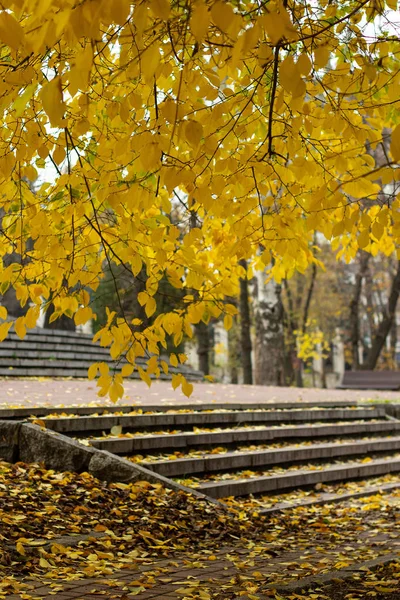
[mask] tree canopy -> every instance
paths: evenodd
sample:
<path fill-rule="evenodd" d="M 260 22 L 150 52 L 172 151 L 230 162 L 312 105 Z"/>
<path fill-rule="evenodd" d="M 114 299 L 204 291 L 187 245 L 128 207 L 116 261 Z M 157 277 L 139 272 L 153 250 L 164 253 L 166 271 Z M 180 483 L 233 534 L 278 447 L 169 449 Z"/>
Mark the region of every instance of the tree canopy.
<path fill-rule="evenodd" d="M 163 277 L 183 296 L 182 306 L 158 315 L 150 325 L 140 332 L 132 320 L 109 311 L 107 324 L 95 335 L 115 359 L 125 354 L 129 362 L 117 376 L 109 373 L 107 365 L 100 365 L 99 391 L 116 399 L 122 395 L 122 377 L 131 373 L 137 356 L 149 355 L 148 371 L 139 370 L 143 380 L 169 366 L 157 357 L 170 334 L 178 345 L 184 335 L 191 336 L 195 323 L 224 314 L 227 329 L 236 309 L 225 300 L 238 294 L 243 258 L 251 261 L 250 269 L 267 269 L 278 281 L 318 261 L 311 247 L 315 230 L 326 236 L 349 262 L 359 249 L 389 254 L 397 250 L 400 227 L 400 202 L 394 191 L 399 178 L 400 136 L 398 105 L 400 100 L 399 41 L 392 22 L 396 17 L 397 0 L 241 0 L 141 0 L 3 0 L 0 16 L 0 100 L 1 256 L 15 253 L 17 259 L 0 267 L 0 293 L 13 286 L 21 304 L 31 303 L 29 311 L 13 323 L 22 338 L 27 328 L 34 327 L 43 301 L 55 304 L 54 319 L 65 313 L 79 325 L 93 317 L 90 292 L 98 287 L 106 266 L 111 275 L 117 265 L 135 277 L 146 272 L 145 289 L 137 296 L 148 317 L 156 312 L 155 294 Z M 192 387 L 178 374 L 172 381 L 189 395 Z M 378 166 L 372 153 L 381 145 L 385 160 Z M 0 339 L 5 337 L 13 322 L 6 320 L 0 327 Z M 391 145 L 388 151 L 383 140 L 391 131 Z M 97 376 L 97 365 L 89 375 Z"/>

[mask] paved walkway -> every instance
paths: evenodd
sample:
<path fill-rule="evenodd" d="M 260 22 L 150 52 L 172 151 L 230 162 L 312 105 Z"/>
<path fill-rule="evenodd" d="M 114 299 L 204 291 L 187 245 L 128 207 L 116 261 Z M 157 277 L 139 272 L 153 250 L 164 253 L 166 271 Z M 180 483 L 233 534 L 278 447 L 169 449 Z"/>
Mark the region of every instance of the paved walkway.
<path fill-rule="evenodd" d="M 144 382 L 131 380 L 125 383 L 125 397 L 118 403 L 142 406 L 160 404 L 171 406 L 177 403 L 191 406 L 206 403 L 262 403 L 308 401 L 351 400 L 384 399 L 382 400 L 400 401 L 400 393 L 388 391 L 321 390 L 316 388 L 272 387 L 201 383 L 195 384 L 193 393 L 189 400 L 180 390 L 173 391 L 170 382 L 154 382 L 149 389 Z M 21 379 L 2 379 L 0 383 L 0 408 L 22 406 L 58 406 L 91 405 L 106 406 L 112 403 L 108 400 L 98 397 L 95 383 L 87 380 Z"/>
<path fill-rule="evenodd" d="M 129 560 L 119 565 L 119 570 L 112 572 L 112 562 L 97 568 L 89 563 L 85 573 L 93 572 L 93 576 L 75 580 L 71 577 L 59 577 L 56 570 L 42 578 L 15 581 L 15 585 L 3 590 L 7 595 L 2 596 L 0 582 L 0 598 L 5 597 L 9 600 L 29 600 L 34 599 L 83 600 L 89 598 L 93 600 L 130 600 L 136 597 L 140 600 L 171 600 L 197 598 L 201 600 L 226 600 L 243 598 L 247 600 L 263 599 L 276 596 L 271 590 L 278 589 L 286 599 L 284 586 L 288 586 L 288 594 L 293 598 L 292 593 L 309 579 L 326 574 L 336 577 L 342 570 L 358 571 L 364 562 L 400 554 L 400 538 L 397 531 L 389 534 L 375 533 L 372 526 L 370 531 L 364 532 L 339 545 L 332 542 L 333 532 L 315 533 L 311 530 L 297 534 L 296 544 L 291 537 L 288 544 L 293 550 L 285 550 L 285 543 L 259 544 L 252 548 L 251 543 L 247 548 L 238 546 L 226 547 L 213 552 L 209 550 L 194 554 L 165 559 L 148 559 Z"/>

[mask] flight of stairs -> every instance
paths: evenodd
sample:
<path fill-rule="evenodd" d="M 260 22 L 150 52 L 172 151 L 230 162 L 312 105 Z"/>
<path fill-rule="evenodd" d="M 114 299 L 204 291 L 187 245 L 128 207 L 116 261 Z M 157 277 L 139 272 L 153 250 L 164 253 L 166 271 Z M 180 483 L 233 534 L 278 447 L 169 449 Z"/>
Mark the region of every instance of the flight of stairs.
<path fill-rule="evenodd" d="M 168 409 L 162 406 L 142 407 L 115 406 L 111 409 L 91 408 L 67 409 L 53 409 L 56 414 L 49 415 L 50 409 L 39 409 L 36 414 L 47 428 L 75 438 L 88 445 L 126 457 L 160 474 L 217 499 L 262 494 L 274 494 L 317 485 L 376 477 L 400 472 L 400 421 L 388 416 L 384 406 L 358 405 L 341 401 L 323 402 L 319 406 L 302 401 L 281 406 L 255 404 L 242 407 L 226 404 L 205 404 L 200 408 L 192 409 L 187 404 Z"/>
<path fill-rule="evenodd" d="M 20 339 L 14 332 L 10 332 L 8 336 L 0 345 L 0 377 L 67 377 L 86 378 L 90 365 L 96 362 L 107 362 L 112 370 L 119 372 L 125 361 L 114 362 L 110 357 L 108 349 L 92 343 L 92 335 L 75 332 L 56 330 L 49 330 L 37 328 L 28 331 L 24 339 Z M 183 373 L 188 380 L 199 381 L 203 378 L 200 372 L 187 365 L 181 365 L 177 368 L 171 366 L 169 376 L 161 372 L 160 379 L 170 379 L 172 374 L 178 372 Z M 147 359 L 137 358 L 137 364 L 144 368 Z M 138 371 L 134 370 L 131 378 L 139 378 Z"/>

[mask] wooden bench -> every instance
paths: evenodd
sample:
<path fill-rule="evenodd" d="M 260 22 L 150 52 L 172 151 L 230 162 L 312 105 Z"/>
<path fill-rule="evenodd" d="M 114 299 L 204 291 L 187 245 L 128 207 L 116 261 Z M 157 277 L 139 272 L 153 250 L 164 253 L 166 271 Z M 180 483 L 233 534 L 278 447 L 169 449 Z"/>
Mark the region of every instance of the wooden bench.
<path fill-rule="evenodd" d="M 338 387 L 340 389 L 352 389 L 365 390 L 369 389 L 374 390 L 400 390 L 400 371 L 376 371 L 360 370 L 358 371 L 345 371 L 342 381 Z"/>

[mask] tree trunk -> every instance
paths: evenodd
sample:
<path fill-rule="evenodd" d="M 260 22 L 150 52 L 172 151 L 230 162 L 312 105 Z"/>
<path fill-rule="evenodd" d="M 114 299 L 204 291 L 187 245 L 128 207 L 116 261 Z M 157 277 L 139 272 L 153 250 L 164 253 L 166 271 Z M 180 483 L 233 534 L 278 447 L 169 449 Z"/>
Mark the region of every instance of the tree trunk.
<path fill-rule="evenodd" d="M 397 324 L 395 316 L 394 315 L 393 321 L 390 332 L 390 342 L 391 364 L 391 368 L 395 370 L 397 370 L 397 359 L 396 355 L 397 339 Z"/>
<path fill-rule="evenodd" d="M 317 272 L 317 267 L 315 263 L 313 263 L 311 273 L 311 279 L 303 311 L 302 330 L 303 335 L 306 332 L 308 320 L 309 311 L 311 303 Z"/>
<path fill-rule="evenodd" d="M 248 282 L 247 277 L 240 279 L 240 300 L 239 298 L 240 310 L 241 336 L 240 340 L 241 348 L 241 362 L 243 370 L 243 383 L 251 385 L 253 383 L 252 360 L 251 354 L 252 350 L 252 345 L 250 331 L 250 312 L 249 301 Z M 243 259 L 238 263 L 247 271 L 247 264 L 245 259 Z"/>
<path fill-rule="evenodd" d="M 195 330 L 197 339 L 197 350 L 199 366 L 199 370 L 203 372 L 204 375 L 210 375 L 210 363 L 209 356 L 210 346 L 209 333 L 209 329 L 208 325 L 201 321 L 195 326 Z"/>
<path fill-rule="evenodd" d="M 238 336 L 238 330 L 237 315 L 233 315 L 233 324 L 231 328 L 228 332 L 228 367 L 229 377 L 230 383 L 234 384 L 238 384 L 238 372 L 239 356 L 238 347 L 239 343 Z"/>
<path fill-rule="evenodd" d="M 350 323 L 352 354 L 352 370 L 357 370 L 360 368 L 359 355 L 358 349 L 360 336 L 359 327 L 359 307 L 362 289 L 362 281 L 366 274 L 369 260 L 371 254 L 361 251 L 359 255 L 359 267 L 356 278 L 353 297 L 350 303 Z"/>
<path fill-rule="evenodd" d="M 265 272 L 259 270 L 255 279 L 255 295 L 254 293 L 256 335 L 255 352 L 255 383 L 258 385 L 282 385 L 283 381 L 284 349 L 283 312 L 283 306 L 281 298 L 281 286 L 272 280 L 265 284 Z"/>
<path fill-rule="evenodd" d="M 397 270 L 392 282 L 387 308 L 386 312 L 383 319 L 380 323 L 373 341 L 365 363 L 362 367 L 367 370 L 371 370 L 375 369 L 378 360 L 382 349 L 385 343 L 387 337 L 392 327 L 395 317 L 395 313 L 400 290 L 400 260 L 397 263 Z"/>
<path fill-rule="evenodd" d="M 292 292 L 288 280 L 284 278 L 283 283 L 283 288 L 286 294 L 288 310 L 286 312 L 284 322 L 285 344 L 285 385 L 292 385 L 295 380 L 297 386 L 300 379 L 301 382 L 300 387 L 302 387 L 302 375 L 299 369 L 300 364 L 297 355 L 296 341 L 294 332 L 297 330 L 297 320 L 294 311 Z"/>
<path fill-rule="evenodd" d="M 369 265 L 367 266 L 365 277 L 365 289 L 366 309 L 366 313 L 368 322 L 369 336 L 371 343 L 374 337 L 376 329 L 374 319 L 374 312 L 373 289 L 373 283 L 371 271 Z"/>

